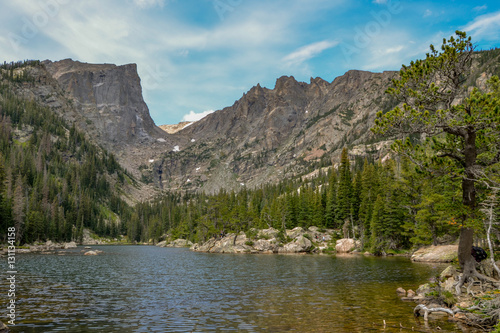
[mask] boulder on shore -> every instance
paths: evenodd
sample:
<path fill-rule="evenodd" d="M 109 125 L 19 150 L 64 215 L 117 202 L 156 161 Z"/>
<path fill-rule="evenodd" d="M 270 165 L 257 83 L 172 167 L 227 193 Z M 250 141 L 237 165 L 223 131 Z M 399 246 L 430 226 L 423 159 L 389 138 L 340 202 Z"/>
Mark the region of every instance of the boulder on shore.
<path fill-rule="evenodd" d="M 278 247 L 278 253 L 298 253 L 309 252 L 312 248 L 312 242 L 304 236 L 300 236 L 292 242 L 286 244 L 282 247 Z"/>
<path fill-rule="evenodd" d="M 426 262 L 445 263 L 453 261 L 457 257 L 458 249 L 458 245 L 441 245 L 437 246 L 430 246 L 421 248 L 412 254 L 411 260 L 417 262 Z"/>
<path fill-rule="evenodd" d="M 336 246 L 335 248 L 337 253 L 349 253 L 355 250 L 356 249 L 361 247 L 361 242 L 358 240 L 353 239 L 349 238 L 343 238 L 345 239 L 340 239 L 336 241 Z"/>
<path fill-rule="evenodd" d="M 76 242 L 72 241 L 71 242 L 65 243 L 64 244 L 64 249 L 68 249 L 77 248 L 77 246 Z"/>

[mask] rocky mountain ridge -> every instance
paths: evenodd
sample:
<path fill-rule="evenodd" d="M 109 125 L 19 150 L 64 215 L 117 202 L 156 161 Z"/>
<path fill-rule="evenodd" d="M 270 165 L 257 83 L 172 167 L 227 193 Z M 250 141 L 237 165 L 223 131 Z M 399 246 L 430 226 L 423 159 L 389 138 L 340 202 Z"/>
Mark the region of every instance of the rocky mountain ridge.
<path fill-rule="evenodd" d="M 165 153 L 151 171 L 152 178 L 156 180 L 161 173 L 163 188 L 199 188 L 208 192 L 215 192 L 222 187 L 236 189 L 242 186 L 257 186 L 268 181 L 277 181 L 281 178 L 305 173 L 311 164 L 330 165 L 345 144 L 356 145 L 374 139 L 369 130 L 377 111 L 391 109 L 396 104 L 384 92 L 395 72 L 374 73 L 362 71 L 350 71 L 330 83 L 320 78 L 311 78 L 310 83 L 299 82 L 293 77 L 284 76 L 278 79 L 274 89 L 263 88 L 259 85 L 252 88 L 231 106 L 215 112 L 176 133 L 190 139 L 187 146 L 178 145 L 178 150 Z"/>
<path fill-rule="evenodd" d="M 243 186 L 255 187 L 268 182 L 277 182 L 285 177 L 296 177 L 311 174 L 322 168 L 335 165 L 343 147 L 349 147 L 351 159 L 366 157 L 381 158 L 388 153 L 389 139 L 376 137 L 370 131 L 378 111 L 388 111 L 398 103 L 384 92 L 398 72 L 388 71 L 380 73 L 351 70 L 329 82 L 319 78 L 311 78 L 309 83 L 301 82 L 290 76 L 283 76 L 277 79 L 273 90 L 257 84 L 232 105 L 217 111 L 192 124 L 179 124 L 162 129 L 154 124 L 144 99 L 136 65 L 89 64 L 67 59 L 59 61 L 43 61 L 42 66 L 28 68 L 29 75 L 33 77 L 33 83 L 25 85 L 15 93 L 29 99 L 36 99 L 53 110 L 86 133 L 90 139 L 114 153 L 120 163 L 147 186 L 135 197 L 142 200 L 155 193 L 156 189 L 190 191 L 201 190 L 211 194 L 222 188 L 237 190 Z M 499 72 L 499 49 L 478 54 L 468 86 L 480 85 L 490 76 Z"/>

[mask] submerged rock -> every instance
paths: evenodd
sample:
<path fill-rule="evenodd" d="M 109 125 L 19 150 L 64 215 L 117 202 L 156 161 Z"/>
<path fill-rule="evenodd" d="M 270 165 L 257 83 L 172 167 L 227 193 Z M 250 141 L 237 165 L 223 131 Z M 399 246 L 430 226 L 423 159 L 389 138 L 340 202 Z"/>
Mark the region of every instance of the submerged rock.
<path fill-rule="evenodd" d="M 103 251 L 97 250 L 90 250 L 92 251 L 88 251 L 84 253 L 84 255 L 91 256 L 97 255 L 101 253 L 103 253 Z"/>

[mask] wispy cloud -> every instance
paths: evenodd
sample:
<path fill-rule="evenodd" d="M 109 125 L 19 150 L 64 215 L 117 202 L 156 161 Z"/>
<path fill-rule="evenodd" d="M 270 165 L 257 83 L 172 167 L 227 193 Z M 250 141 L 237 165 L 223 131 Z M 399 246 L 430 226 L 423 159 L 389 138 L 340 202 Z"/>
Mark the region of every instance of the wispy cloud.
<path fill-rule="evenodd" d="M 475 11 L 483 11 L 487 9 L 488 8 L 487 5 L 483 5 L 481 6 L 477 6 L 472 9 Z"/>
<path fill-rule="evenodd" d="M 463 29 L 471 34 L 475 39 L 482 38 L 498 38 L 498 34 L 500 33 L 500 11 L 489 14 L 482 15 L 478 17 L 472 22 L 465 26 Z"/>
<path fill-rule="evenodd" d="M 424 13 L 423 17 L 425 18 L 430 16 L 432 15 L 432 11 L 428 9 L 424 12 Z"/>
<path fill-rule="evenodd" d="M 266 87 L 272 87 L 277 77 L 293 74 L 298 80 L 305 81 L 311 76 L 319 76 L 330 80 L 350 69 L 382 70 L 399 68 L 400 64 L 425 56 L 429 43 L 439 44 L 443 37 L 450 36 L 457 27 L 450 28 L 450 22 L 470 22 L 465 28 L 476 41 L 488 46 L 497 46 L 500 39 L 500 13 L 488 8 L 497 8 L 493 0 L 485 0 L 476 4 L 460 0 L 455 1 L 461 5 L 441 4 L 437 7 L 437 1 L 422 3 L 403 3 L 397 0 L 370 0 L 362 5 L 345 0 L 254 0 L 250 1 L 236 0 L 106 0 L 66 1 L 58 0 L 25 0 L 21 1 L 4 1 L 0 16 L 0 60 L 41 59 L 56 60 L 70 58 L 84 62 L 125 64 L 136 62 L 145 98 L 154 119 L 159 123 L 173 123 L 182 119 L 195 119 L 207 113 L 203 110 L 217 109 L 230 105 L 245 92 L 258 83 Z M 228 4 L 232 7 L 221 19 L 214 4 Z M 432 11 L 433 23 L 422 28 L 422 17 Z M 11 34 L 21 37 L 17 48 L 12 47 Z M 351 53 L 347 64 L 344 50 L 348 45 Z M 462 9 L 468 8 L 466 17 Z"/>
<path fill-rule="evenodd" d="M 284 57 L 283 59 L 287 65 L 292 66 L 300 64 L 316 56 L 322 52 L 328 49 L 335 47 L 340 42 L 336 41 L 322 41 L 314 43 L 302 47 Z"/>
<path fill-rule="evenodd" d="M 165 0 L 134 0 L 134 4 L 142 8 L 149 8 L 157 6 L 162 7 L 164 6 L 165 2 Z"/>

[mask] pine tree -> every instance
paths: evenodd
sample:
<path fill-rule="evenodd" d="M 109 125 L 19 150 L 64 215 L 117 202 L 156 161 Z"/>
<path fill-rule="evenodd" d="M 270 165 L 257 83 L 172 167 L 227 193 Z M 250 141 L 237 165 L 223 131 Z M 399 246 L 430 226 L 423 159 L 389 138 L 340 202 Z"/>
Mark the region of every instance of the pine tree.
<path fill-rule="evenodd" d="M 373 208 L 373 212 L 370 223 L 371 239 L 370 238 L 371 247 L 372 251 L 377 254 L 381 253 L 383 249 L 383 221 L 385 210 L 383 197 L 380 195 L 378 195 Z"/>
<path fill-rule="evenodd" d="M 364 248 L 370 247 L 371 233 L 371 222 L 373 209 L 373 205 L 377 197 L 378 192 L 377 183 L 377 176 L 375 166 L 365 160 L 361 177 L 361 184 L 362 190 L 360 195 L 359 221 L 361 228 L 361 240 Z"/>
<path fill-rule="evenodd" d="M 22 184 L 22 179 L 20 175 L 18 175 L 15 184 L 14 196 L 13 207 L 13 213 L 14 225 L 16 229 L 16 241 L 21 242 L 24 230 L 25 218 L 26 215 L 25 210 L 26 205 L 25 201 L 24 190 Z"/>
<path fill-rule="evenodd" d="M 343 147 L 339 169 L 339 180 L 337 194 L 336 225 L 341 226 L 347 223 L 352 225 L 352 210 L 353 198 L 352 175 L 350 168 L 350 163 L 349 161 L 347 149 Z"/>
<path fill-rule="evenodd" d="M 328 187 L 326 197 L 325 223 L 327 228 L 334 228 L 335 226 L 336 215 L 337 205 L 337 176 L 335 170 L 332 169 L 328 182 Z"/>

